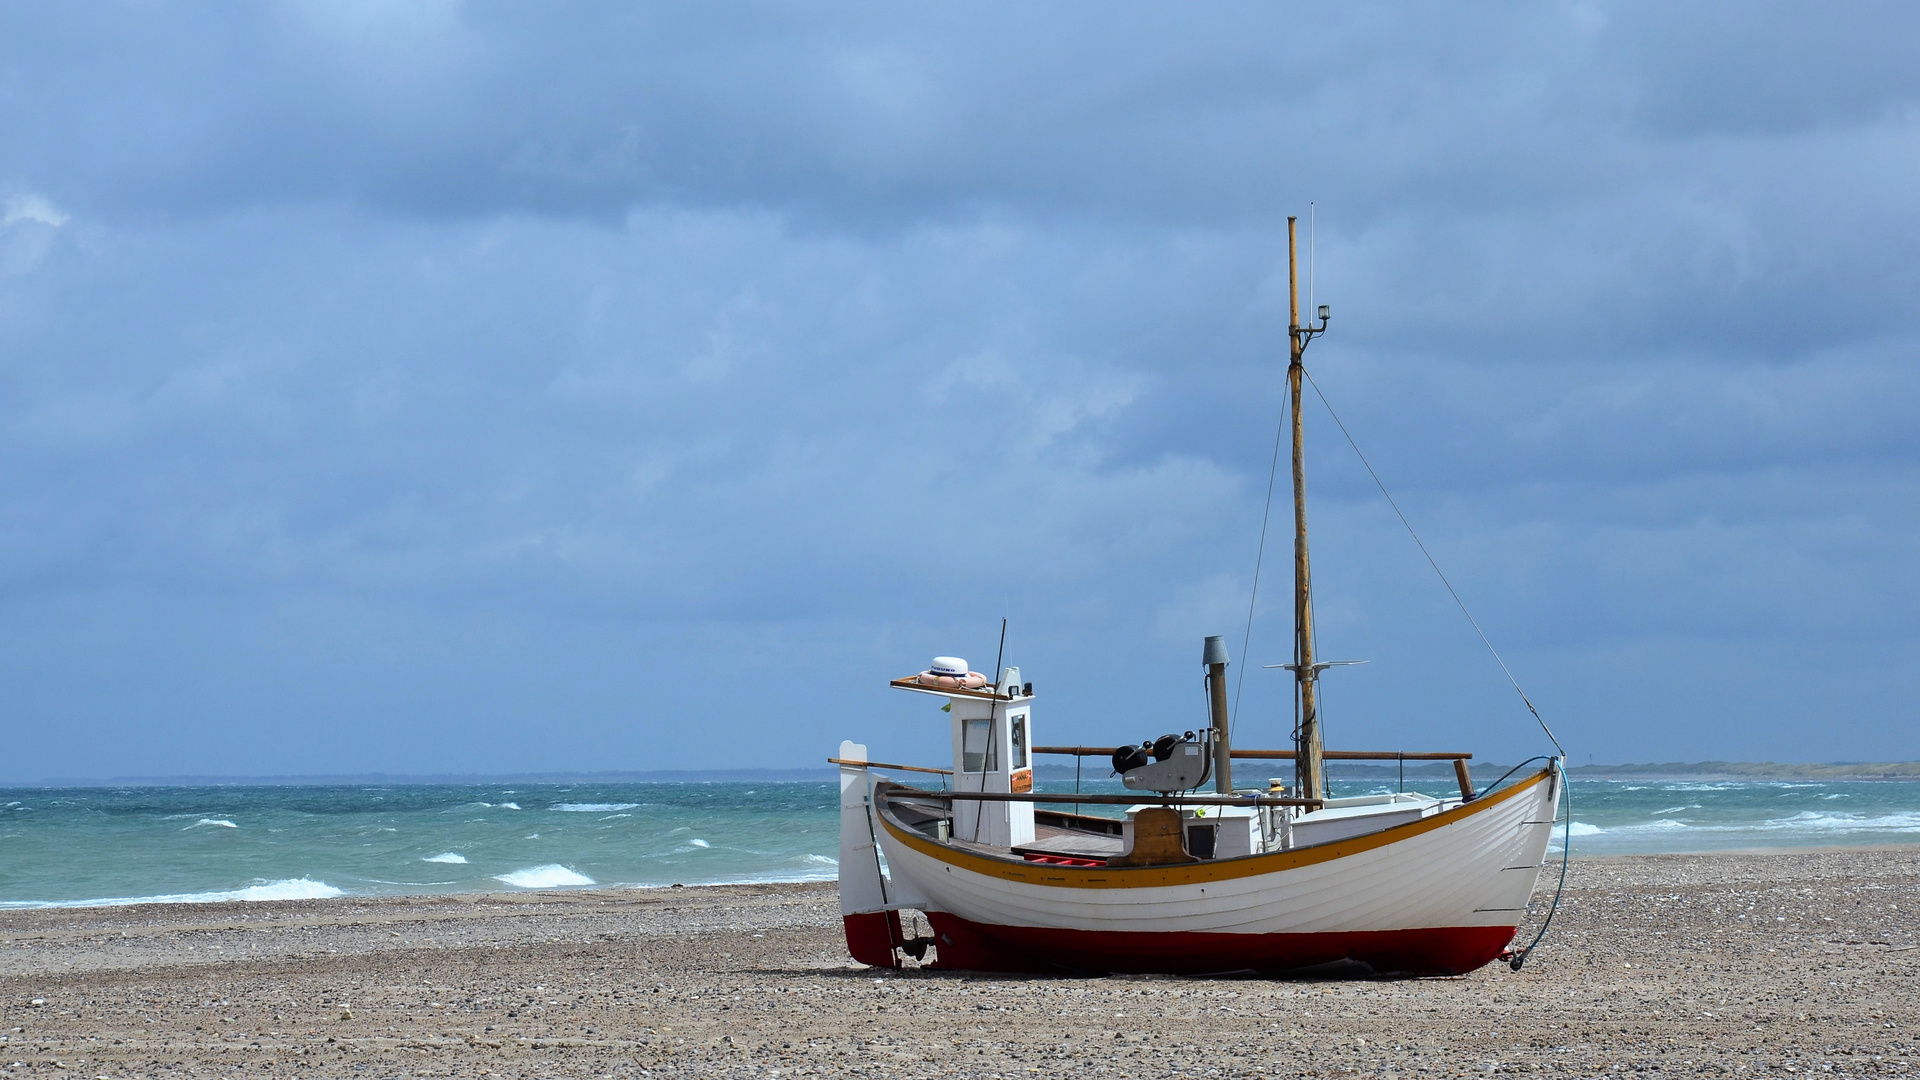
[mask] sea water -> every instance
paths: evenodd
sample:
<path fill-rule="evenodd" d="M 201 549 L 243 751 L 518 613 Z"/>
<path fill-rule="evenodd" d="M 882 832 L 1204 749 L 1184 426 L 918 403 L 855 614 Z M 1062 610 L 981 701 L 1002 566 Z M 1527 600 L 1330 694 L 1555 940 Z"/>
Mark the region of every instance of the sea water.
<path fill-rule="evenodd" d="M 0 790 L 0 906 L 181 902 L 796 880 L 834 877 L 838 850 L 838 783 L 693 783 L 572 785 L 238 786 L 34 789 Z"/>
<path fill-rule="evenodd" d="M 177 902 L 832 879 L 838 868 L 838 783 L 828 782 L 134 787 L 0 790 L 0 907 Z M 1599 781 L 1572 782 L 1571 842 L 1575 856 L 1857 844 L 1920 843 L 1920 782 Z M 1334 779 L 1336 796 L 1392 790 L 1394 783 Z M 1080 784 L 1086 792 L 1120 792 L 1120 785 L 1105 777 Z M 1444 795 L 1446 785 L 1425 778 L 1406 786 Z M 1042 791 L 1072 791 L 1074 781 L 1048 779 Z"/>
<path fill-rule="evenodd" d="M 1920 843 L 1920 781 L 1694 781 L 1574 779 L 1554 832 L 1553 851 L 1569 839 L 1575 855 L 1682 853 L 1769 848 Z M 1335 794 L 1367 794 L 1394 790 L 1393 783 L 1335 783 Z M 1423 788 L 1432 794 L 1446 794 L 1443 787 L 1428 782 Z"/>

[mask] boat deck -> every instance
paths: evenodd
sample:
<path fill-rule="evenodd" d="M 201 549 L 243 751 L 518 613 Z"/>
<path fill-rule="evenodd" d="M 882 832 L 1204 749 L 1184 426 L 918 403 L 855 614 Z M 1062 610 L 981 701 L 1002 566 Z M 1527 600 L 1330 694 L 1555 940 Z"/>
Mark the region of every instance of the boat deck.
<path fill-rule="evenodd" d="M 1034 841 L 1013 848 L 1011 853 L 1024 856 L 1029 853 L 1103 860 L 1123 855 L 1123 837 L 1044 825 L 1036 825 Z"/>

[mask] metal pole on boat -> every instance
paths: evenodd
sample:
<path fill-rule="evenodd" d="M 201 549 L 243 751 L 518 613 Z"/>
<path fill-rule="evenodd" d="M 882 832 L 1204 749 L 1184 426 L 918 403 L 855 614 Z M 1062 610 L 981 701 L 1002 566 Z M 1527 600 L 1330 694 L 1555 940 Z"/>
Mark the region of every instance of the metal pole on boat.
<path fill-rule="evenodd" d="M 1303 422 L 1303 351 L 1314 332 L 1300 326 L 1297 273 L 1297 216 L 1288 216 L 1290 344 L 1289 388 L 1291 405 L 1292 473 L 1295 512 L 1295 572 L 1296 672 L 1300 710 L 1296 744 L 1296 796 L 1317 800 L 1325 797 L 1322 738 L 1317 715 L 1316 671 L 1314 662 L 1310 573 L 1306 519 Z"/>
<path fill-rule="evenodd" d="M 1223 637 L 1207 636 L 1204 643 L 1203 660 L 1207 673 L 1207 683 L 1211 717 L 1213 758 L 1216 792 L 1228 795 L 1232 790 L 1229 722 L 1226 692 L 1226 673 L 1229 660 Z"/>

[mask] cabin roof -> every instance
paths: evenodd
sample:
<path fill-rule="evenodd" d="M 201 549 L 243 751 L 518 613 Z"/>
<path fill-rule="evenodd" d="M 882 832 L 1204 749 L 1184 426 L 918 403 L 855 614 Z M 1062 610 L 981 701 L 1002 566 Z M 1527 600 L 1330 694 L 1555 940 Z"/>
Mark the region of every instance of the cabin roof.
<path fill-rule="evenodd" d="M 949 688 L 924 685 L 918 682 L 918 673 L 893 680 L 888 684 L 895 688 L 938 696 L 1007 702 L 1029 700 L 1028 697 L 1016 694 L 1010 695 L 1002 695 L 995 692 L 991 686 L 976 690 L 960 688 Z"/>

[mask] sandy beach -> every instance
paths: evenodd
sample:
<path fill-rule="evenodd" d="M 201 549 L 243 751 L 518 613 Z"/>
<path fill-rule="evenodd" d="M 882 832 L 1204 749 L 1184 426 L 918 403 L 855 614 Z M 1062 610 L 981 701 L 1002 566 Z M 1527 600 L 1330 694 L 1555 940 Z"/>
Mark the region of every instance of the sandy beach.
<path fill-rule="evenodd" d="M 1769 1071 L 1907 1074 L 1920 1021 L 1920 846 L 1865 849 L 1576 860 L 1553 935 L 1520 974 L 1496 965 L 1460 978 L 1396 981 L 1009 977 L 857 968 L 844 955 L 831 883 L 7 911 L 0 926 L 0 1075 L 130 1076 L 255 1075 L 350 1076 L 1019 1076 L 1086 1072 L 1121 1077 L 1541 1071 L 1582 1075 L 1625 1070 L 1715 1074 Z"/>

